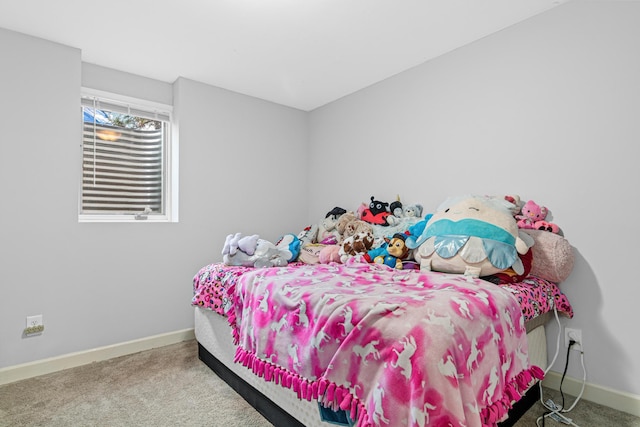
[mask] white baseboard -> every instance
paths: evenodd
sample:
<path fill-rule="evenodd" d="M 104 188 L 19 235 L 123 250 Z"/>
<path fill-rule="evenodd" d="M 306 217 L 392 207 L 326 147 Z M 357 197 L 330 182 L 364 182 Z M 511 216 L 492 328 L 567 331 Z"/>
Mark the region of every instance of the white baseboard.
<path fill-rule="evenodd" d="M 0 369 L 0 385 L 7 384 L 13 382 L 92 363 L 156 348 L 177 343 L 195 338 L 194 329 L 186 329 L 178 331 L 147 337 L 135 340 L 64 355 L 13 366 L 6 367 Z"/>
<path fill-rule="evenodd" d="M 583 399 L 634 415 L 640 417 L 640 396 L 633 394 L 619 391 L 587 382 L 581 399 Z M 575 379 L 566 375 L 562 384 L 563 391 L 572 396 L 578 396 L 582 387 L 582 379 Z M 562 378 L 561 374 L 550 370 L 541 384 L 554 390 L 559 390 L 560 384 Z"/>

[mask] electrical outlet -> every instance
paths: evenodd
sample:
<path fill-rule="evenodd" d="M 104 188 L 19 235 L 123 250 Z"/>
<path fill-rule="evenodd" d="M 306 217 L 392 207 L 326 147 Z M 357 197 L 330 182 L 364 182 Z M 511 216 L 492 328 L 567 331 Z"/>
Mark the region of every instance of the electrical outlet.
<path fill-rule="evenodd" d="M 583 351 L 582 332 L 580 329 L 565 328 L 565 346 L 568 347 L 571 339 L 576 342 L 570 349 L 578 351 Z"/>
<path fill-rule="evenodd" d="M 26 327 L 24 330 L 24 335 L 33 335 L 42 333 L 44 331 L 43 316 L 41 315 L 36 315 L 34 316 L 27 316 L 26 321 Z"/>

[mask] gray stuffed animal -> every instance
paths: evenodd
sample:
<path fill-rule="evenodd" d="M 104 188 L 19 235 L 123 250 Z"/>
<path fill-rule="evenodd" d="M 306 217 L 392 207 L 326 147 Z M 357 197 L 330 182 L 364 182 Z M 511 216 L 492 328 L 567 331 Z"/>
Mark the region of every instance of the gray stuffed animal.
<path fill-rule="evenodd" d="M 283 250 L 267 240 L 260 239 L 258 235 L 244 236 L 238 233 L 227 235 L 222 252 L 223 256 L 223 263 L 230 266 L 263 267 L 286 266 L 291 255 L 289 251 Z"/>

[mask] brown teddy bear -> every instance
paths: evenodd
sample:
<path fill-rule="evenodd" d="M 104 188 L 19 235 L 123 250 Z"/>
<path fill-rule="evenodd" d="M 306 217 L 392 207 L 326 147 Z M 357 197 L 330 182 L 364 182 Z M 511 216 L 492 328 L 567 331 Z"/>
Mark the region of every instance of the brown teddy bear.
<path fill-rule="evenodd" d="M 356 234 L 362 232 L 368 232 L 373 234 L 373 230 L 372 225 L 360 219 L 352 212 L 347 212 L 341 216 L 340 216 L 336 224 L 335 228 L 340 234 L 343 240 Z"/>

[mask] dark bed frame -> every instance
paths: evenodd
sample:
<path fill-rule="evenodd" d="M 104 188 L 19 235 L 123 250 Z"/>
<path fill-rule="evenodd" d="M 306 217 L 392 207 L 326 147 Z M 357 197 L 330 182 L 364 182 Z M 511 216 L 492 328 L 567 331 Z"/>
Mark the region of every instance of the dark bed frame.
<path fill-rule="evenodd" d="M 248 402 L 253 407 L 270 422 L 277 427 L 306 427 L 292 416 L 277 405 L 267 397 L 246 382 L 221 362 L 198 342 L 198 355 L 200 360 L 204 363 Z M 538 386 L 532 386 L 528 391 L 510 410 L 508 419 L 503 422 L 498 424 L 499 427 L 510 427 L 514 425 L 522 415 L 536 403 L 540 398 L 540 391 Z"/>

